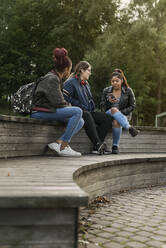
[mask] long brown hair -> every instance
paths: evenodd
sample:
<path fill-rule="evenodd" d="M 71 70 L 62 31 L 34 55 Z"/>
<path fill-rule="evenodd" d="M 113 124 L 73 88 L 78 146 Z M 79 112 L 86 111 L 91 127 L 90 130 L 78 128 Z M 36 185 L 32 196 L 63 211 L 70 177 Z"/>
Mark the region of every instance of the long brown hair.
<path fill-rule="evenodd" d="M 76 74 L 78 78 L 80 77 L 81 69 L 85 70 L 89 68 L 91 65 L 86 61 L 81 61 L 77 64 L 76 64 L 73 75 L 75 76 Z"/>
<path fill-rule="evenodd" d="M 119 72 L 117 73 L 121 74 L 123 81 L 123 85 L 125 85 L 128 89 L 129 87 L 129 86 L 126 78 L 123 71 L 120 69 L 114 69 L 114 72 Z"/>

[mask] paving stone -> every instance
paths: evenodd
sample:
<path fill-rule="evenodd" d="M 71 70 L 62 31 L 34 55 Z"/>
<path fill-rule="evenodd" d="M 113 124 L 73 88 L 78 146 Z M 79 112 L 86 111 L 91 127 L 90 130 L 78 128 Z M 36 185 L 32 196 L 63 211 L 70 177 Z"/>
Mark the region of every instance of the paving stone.
<path fill-rule="evenodd" d="M 80 248 L 99 248 L 101 247 L 97 244 L 88 244 L 86 245 L 82 246 L 84 247 L 77 247 Z"/>
<path fill-rule="evenodd" d="M 128 225 L 132 227 L 137 228 L 142 227 L 142 224 L 141 223 L 133 222 L 129 222 Z"/>
<path fill-rule="evenodd" d="M 100 245 L 98 244 L 102 244 L 106 243 L 106 242 L 105 238 L 97 237 L 98 236 L 94 237 L 95 238 L 91 239 L 91 242 L 97 245 L 97 244 Z"/>
<path fill-rule="evenodd" d="M 122 231 L 121 230 L 120 235 L 123 237 L 130 237 L 131 235 L 131 233 L 130 232 Z M 133 234 L 132 233 L 132 235 L 133 235 Z"/>
<path fill-rule="evenodd" d="M 116 233 L 120 232 L 117 228 L 111 227 L 104 227 L 103 230 L 110 233 Z"/>
<path fill-rule="evenodd" d="M 161 229 L 157 230 L 153 233 L 160 235 L 162 235 L 166 236 L 166 231 L 164 230 L 159 230 Z"/>
<path fill-rule="evenodd" d="M 140 231 L 142 232 L 137 232 L 137 235 L 148 237 L 151 237 L 152 235 L 152 233 L 144 231 Z"/>
<path fill-rule="evenodd" d="M 151 232 L 155 231 L 155 228 L 153 227 L 145 226 L 141 226 L 141 230 L 149 232 Z"/>
<path fill-rule="evenodd" d="M 89 244 L 85 247 L 88 248 L 98 248 L 101 247 L 97 244 Z"/>
<path fill-rule="evenodd" d="M 166 232 L 166 224 L 162 223 L 160 225 L 160 229 L 163 230 L 165 230 Z M 165 220 L 166 218 L 166 217 L 164 218 Z"/>
<path fill-rule="evenodd" d="M 92 223 L 91 228 L 89 232 L 91 239 L 92 244 L 96 242 L 100 248 L 166 248 L 166 225 L 165 221 L 166 217 L 166 186 L 160 186 L 149 189 L 143 189 L 130 191 L 119 195 L 114 195 L 110 197 L 111 201 L 111 204 L 101 208 L 96 211 L 98 211 L 97 215 L 93 214 L 92 219 L 94 219 L 96 223 Z M 90 248 L 88 245 L 86 248 Z"/>
<path fill-rule="evenodd" d="M 101 233 L 102 231 L 103 230 L 94 229 L 90 229 L 89 228 L 88 233 L 94 236 L 95 234 L 95 236 L 99 234 L 97 233 Z"/>
<path fill-rule="evenodd" d="M 130 242 L 126 245 L 129 247 L 134 248 L 147 248 L 147 246 L 146 245 L 139 242 Z"/>
<path fill-rule="evenodd" d="M 111 234 L 107 232 L 101 232 L 103 233 L 98 233 L 97 236 L 103 238 L 112 240 L 111 239 Z"/>
<path fill-rule="evenodd" d="M 90 240 L 94 238 L 94 234 L 87 233 L 86 235 L 85 233 L 85 239 L 88 241 L 92 241 Z"/>
<path fill-rule="evenodd" d="M 162 236 L 156 235 L 158 236 L 153 236 L 153 239 L 156 240 L 164 242 L 166 242 L 166 236 Z"/>
<path fill-rule="evenodd" d="M 150 238 L 148 237 L 142 236 L 136 235 L 138 236 L 133 235 L 132 238 L 132 240 L 136 241 L 145 242 L 150 240 Z"/>
<path fill-rule="evenodd" d="M 102 222 L 100 219 L 100 225 L 103 226 L 111 226 L 111 222 L 109 221 L 102 220 Z"/>
<path fill-rule="evenodd" d="M 120 244 L 113 242 L 109 242 L 111 243 L 106 244 L 108 243 L 104 244 L 103 248 L 124 248 L 124 246 Z M 88 246 L 88 248 L 89 248 L 89 247 Z"/>
<path fill-rule="evenodd" d="M 130 227 L 126 226 L 128 227 L 124 227 L 124 230 L 127 232 L 129 232 L 133 233 L 137 231 L 138 231 L 138 229 Z"/>
<path fill-rule="evenodd" d="M 115 222 L 115 223 L 112 224 L 112 227 L 114 227 L 118 229 L 120 229 L 124 227 L 124 224 L 120 224 Z"/>
<path fill-rule="evenodd" d="M 112 241 L 115 241 L 119 243 L 125 243 L 129 241 L 130 240 L 124 237 L 118 236 L 120 237 L 112 237 Z"/>
<path fill-rule="evenodd" d="M 166 247 L 164 243 L 159 241 L 152 240 L 148 242 L 147 243 L 147 247 L 152 247 L 159 248 L 166 248 Z M 165 246 L 165 247 L 164 247 L 164 246 Z"/>

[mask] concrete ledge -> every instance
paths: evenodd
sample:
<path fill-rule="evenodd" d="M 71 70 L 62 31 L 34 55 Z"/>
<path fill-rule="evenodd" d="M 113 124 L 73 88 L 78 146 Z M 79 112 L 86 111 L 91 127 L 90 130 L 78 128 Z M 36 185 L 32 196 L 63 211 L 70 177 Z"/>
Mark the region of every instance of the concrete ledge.
<path fill-rule="evenodd" d="M 20 157 L 29 156 L 47 155 L 51 154 L 47 149 L 47 144 L 53 142 L 62 135 L 64 131 L 65 125 L 61 123 L 55 122 L 57 121 L 52 121 L 33 119 L 25 117 L 21 117 L 9 116 L 0 115 L 0 158 Z M 84 153 L 89 153 L 91 149 L 91 145 L 89 140 L 83 129 L 72 139 L 72 147 L 76 149 L 78 146 L 80 152 Z"/>
<path fill-rule="evenodd" d="M 47 208 L 62 207 L 64 208 L 85 206 L 88 202 L 88 196 L 93 197 L 104 194 L 135 187 L 144 187 L 148 185 L 154 185 L 166 183 L 166 154 L 120 154 L 118 155 L 107 155 L 103 156 L 89 155 L 85 155 L 81 158 L 64 158 L 52 156 L 44 157 L 28 157 L 20 158 L 0 159 L 0 208 Z"/>
<path fill-rule="evenodd" d="M 52 156 L 47 157 L 31 157 L 3 159 L 0 159 L 0 208 L 53 208 L 57 207 L 68 208 L 72 208 L 87 205 L 88 201 L 88 196 L 73 180 L 73 173 L 78 166 L 79 162 L 79 158 L 76 159 L 74 164 L 73 159 L 69 158 L 67 160 L 63 158 Z"/>
<path fill-rule="evenodd" d="M 64 131 L 64 125 L 57 123 L 59 122 L 42 120 L 32 119 L 25 117 L 20 117 L 0 115 L 0 158 L 18 157 L 42 155 L 46 155 L 51 154 L 47 149 L 47 144 L 53 142 L 58 138 L 59 138 Z M 120 153 L 162 153 L 166 151 L 166 128 L 142 127 L 138 127 L 141 131 L 137 137 L 133 138 L 126 132 L 124 130 L 120 142 Z M 77 150 L 84 154 L 89 154 L 92 149 L 92 146 L 83 128 L 78 134 L 73 137 L 71 144 L 72 148 Z M 108 133 L 106 140 L 107 144 L 111 149 L 112 143 L 112 134 Z"/>
<path fill-rule="evenodd" d="M 107 155 L 103 156 L 85 155 L 81 158 L 62 158 L 48 155 L 46 150 L 47 144 L 56 140 L 64 130 L 64 126 L 56 122 L 18 117 L 0 115 L 0 224 L 1 228 L 0 235 L 1 247 L 10 248 L 77 248 L 77 226 L 79 214 L 79 207 L 84 206 L 88 204 L 88 199 L 100 195 L 104 195 L 108 193 L 116 193 L 122 190 L 134 188 L 139 188 L 151 185 L 166 184 L 166 128 L 162 128 L 140 127 L 141 133 L 135 138 L 131 138 L 125 131 L 122 135 L 120 149 L 122 154 L 116 155 Z M 91 149 L 91 144 L 83 129 L 72 139 L 72 147 L 80 151 L 84 154 L 89 153 Z M 106 142 L 111 146 L 111 134 L 108 134 Z"/>
<path fill-rule="evenodd" d="M 9 159 L 0 159 L 0 227 L 1 225 L 0 237 L 2 247 L 19 248 L 77 248 L 78 241 L 77 232 L 78 229 L 79 207 L 87 205 L 88 201 L 88 193 L 90 198 L 108 193 L 115 193 L 121 190 L 144 187 L 150 185 L 166 184 L 166 154 L 122 154 L 120 155 L 111 155 L 99 156 L 91 155 L 80 158 L 63 158 L 48 156 L 50 157 L 33 157 Z"/>
<path fill-rule="evenodd" d="M 80 206 L 86 206 L 88 203 L 88 196 L 73 180 L 73 173 L 79 166 L 79 159 L 75 159 L 75 164 L 71 158 L 65 159 L 51 156 L 45 157 L 38 156 L 36 157 L 32 157 L 0 159 L 0 235 L 0 247 L 11 248 L 77 248 L 77 236 L 79 209 Z"/>
<path fill-rule="evenodd" d="M 142 188 L 147 186 L 156 185 L 166 184 L 166 154 L 131 154 L 129 155 L 115 155 L 115 157 L 111 159 L 110 158 L 105 161 L 100 162 L 92 165 L 82 167 L 77 170 L 74 174 L 74 178 L 78 185 L 88 193 L 91 199 L 95 197 L 100 195 L 104 195 L 108 193 L 118 193 L 119 191 L 137 188 Z"/>

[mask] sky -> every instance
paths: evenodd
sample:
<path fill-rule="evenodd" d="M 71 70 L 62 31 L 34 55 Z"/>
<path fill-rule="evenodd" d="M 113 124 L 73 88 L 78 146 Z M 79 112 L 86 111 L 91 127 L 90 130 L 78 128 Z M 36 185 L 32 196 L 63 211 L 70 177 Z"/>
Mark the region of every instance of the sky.
<path fill-rule="evenodd" d="M 121 0 L 121 3 L 122 7 L 126 7 L 126 5 L 131 1 L 129 0 Z"/>

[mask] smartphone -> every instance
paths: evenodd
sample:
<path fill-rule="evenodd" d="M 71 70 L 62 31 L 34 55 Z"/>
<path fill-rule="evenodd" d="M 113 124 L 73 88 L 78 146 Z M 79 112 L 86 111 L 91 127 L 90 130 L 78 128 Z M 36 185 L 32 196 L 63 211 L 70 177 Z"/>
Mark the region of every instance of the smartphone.
<path fill-rule="evenodd" d="M 108 99 L 110 96 L 112 100 L 116 100 L 116 97 L 112 94 L 114 93 L 110 93 L 109 95 L 108 93 Z"/>

